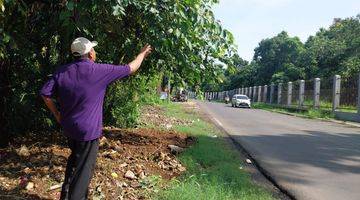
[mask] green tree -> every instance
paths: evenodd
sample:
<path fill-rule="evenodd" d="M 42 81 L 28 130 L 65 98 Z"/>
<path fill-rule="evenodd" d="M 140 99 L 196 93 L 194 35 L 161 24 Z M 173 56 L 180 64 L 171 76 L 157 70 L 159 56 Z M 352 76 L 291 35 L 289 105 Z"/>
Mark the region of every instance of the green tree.
<path fill-rule="evenodd" d="M 241 64 L 234 72 L 232 69 L 224 71 L 223 84 L 220 86 L 212 85 L 212 88 L 220 88 L 223 90 L 230 90 L 235 88 L 266 84 L 293 81 L 300 79 L 311 79 L 317 77 L 329 77 L 338 74 L 346 78 L 357 75 L 360 71 L 360 15 L 344 19 L 334 19 L 333 23 L 328 29 L 322 28 L 317 32 L 315 36 L 310 36 L 304 45 L 302 44 L 298 37 L 289 37 L 286 32 L 282 32 L 274 37 L 262 40 L 255 49 L 255 53 L 252 61 L 246 65 Z"/>
<path fill-rule="evenodd" d="M 0 87 L 1 93 L 0 102 L 1 114 L 0 118 L 2 143 L 9 138 L 9 134 L 27 131 L 48 129 L 56 127 L 54 121 L 43 105 L 38 95 L 38 91 L 44 82 L 57 66 L 68 62 L 72 59 L 69 49 L 70 43 L 75 37 L 82 36 L 99 41 L 97 49 L 99 62 L 124 63 L 130 62 L 142 45 L 149 43 L 156 49 L 137 74 L 120 83 L 113 84 L 108 90 L 105 106 L 105 117 L 104 122 L 108 125 L 113 125 L 125 127 L 134 125 L 137 120 L 139 106 L 149 101 L 156 93 L 156 89 L 161 80 L 163 75 L 171 75 L 170 80 L 176 84 L 185 84 L 190 87 L 194 87 L 209 79 L 219 75 L 221 68 L 218 64 L 219 60 L 231 67 L 233 63 L 231 58 L 235 53 L 235 48 L 233 44 L 233 36 L 216 21 L 210 7 L 218 1 L 212 0 L 182 1 L 168 0 L 114 0 L 106 1 L 98 0 L 88 1 L 69 0 L 65 1 L 32 1 L 26 3 L 22 1 L 0 1 Z"/>
<path fill-rule="evenodd" d="M 316 70 L 310 70 L 308 76 L 316 76 L 327 77 L 335 74 L 339 74 L 346 77 L 350 76 L 356 73 L 360 72 L 360 33 L 360 14 L 359 16 L 343 19 L 335 19 L 329 29 L 322 29 L 313 36 L 309 37 L 305 45 L 307 52 L 308 52 L 304 60 L 308 60 L 312 63 L 310 65 L 312 69 L 316 68 Z"/>
<path fill-rule="evenodd" d="M 295 69 L 299 68 L 298 61 L 301 55 L 305 50 L 304 46 L 298 37 L 289 37 L 287 33 L 283 31 L 275 37 L 263 40 L 259 44 L 255 49 L 254 60 L 259 66 L 257 77 L 257 84 L 268 84 L 270 81 L 279 79 L 284 80 L 296 80 L 304 77 L 304 73 L 293 73 L 296 71 L 301 72 L 305 69 Z M 273 77 L 274 74 L 278 74 L 277 75 Z"/>

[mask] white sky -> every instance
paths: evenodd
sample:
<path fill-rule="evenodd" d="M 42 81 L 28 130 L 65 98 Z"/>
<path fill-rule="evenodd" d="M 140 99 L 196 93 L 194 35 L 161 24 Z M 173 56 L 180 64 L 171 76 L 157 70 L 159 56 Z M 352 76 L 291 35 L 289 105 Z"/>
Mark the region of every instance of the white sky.
<path fill-rule="evenodd" d="M 334 18 L 344 18 L 354 16 L 360 13 L 360 0 L 271 0 L 220 0 L 220 3 L 214 6 L 214 11 L 216 19 L 220 20 L 222 25 L 234 35 L 240 56 L 249 61 L 252 59 L 254 49 L 262 39 L 272 37 L 284 30 L 288 32 L 290 36 L 299 36 L 304 43 L 309 36 L 313 35 L 322 27 L 326 28 L 332 24 Z"/>

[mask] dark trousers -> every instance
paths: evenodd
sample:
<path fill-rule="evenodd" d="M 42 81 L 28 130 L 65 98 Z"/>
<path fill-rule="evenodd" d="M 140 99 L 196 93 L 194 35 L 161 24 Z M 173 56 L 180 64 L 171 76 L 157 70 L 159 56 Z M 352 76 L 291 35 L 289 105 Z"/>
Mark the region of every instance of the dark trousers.
<path fill-rule="evenodd" d="M 88 199 L 88 188 L 91 179 L 96 162 L 97 153 L 99 148 L 99 138 L 91 141 L 76 141 L 69 138 L 68 141 L 69 147 L 71 150 L 71 154 L 68 159 L 66 169 L 64 182 L 62 186 L 61 196 L 60 199 L 63 200 L 84 200 Z"/>

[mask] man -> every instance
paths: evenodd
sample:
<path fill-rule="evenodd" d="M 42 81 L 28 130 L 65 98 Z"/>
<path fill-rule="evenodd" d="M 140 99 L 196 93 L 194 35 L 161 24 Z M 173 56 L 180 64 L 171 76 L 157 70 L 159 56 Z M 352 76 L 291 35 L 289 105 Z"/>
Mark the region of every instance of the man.
<path fill-rule="evenodd" d="M 49 109 L 63 128 L 64 133 L 67 137 L 71 154 L 68 159 L 63 186 L 60 199 L 75 200 L 80 200 L 87 199 L 88 192 L 88 188 L 95 164 L 99 145 L 99 138 L 102 132 L 102 121 L 103 103 L 106 87 L 114 81 L 128 76 L 138 70 L 143 60 L 151 53 L 152 49 L 150 45 L 143 47 L 137 57 L 127 65 L 119 66 L 108 64 L 101 64 L 95 63 L 96 55 L 94 48 L 98 42 L 92 42 L 85 38 L 81 37 L 75 39 L 71 45 L 71 51 L 78 59 L 72 63 L 62 66 L 55 72 L 50 80 L 45 84 L 41 90 L 41 94 L 45 103 Z M 58 97 L 60 105 L 60 111 L 57 110 L 55 104 L 51 98 L 55 93 Z"/>

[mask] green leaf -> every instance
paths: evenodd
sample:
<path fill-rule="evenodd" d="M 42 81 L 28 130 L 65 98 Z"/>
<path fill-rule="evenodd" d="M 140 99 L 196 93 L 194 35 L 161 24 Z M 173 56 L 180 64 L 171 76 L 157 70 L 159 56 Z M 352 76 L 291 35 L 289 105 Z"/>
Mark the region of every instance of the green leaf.
<path fill-rule="evenodd" d="M 70 1 L 68 1 L 66 5 L 67 9 L 71 11 L 75 10 L 74 9 L 74 2 Z"/>

